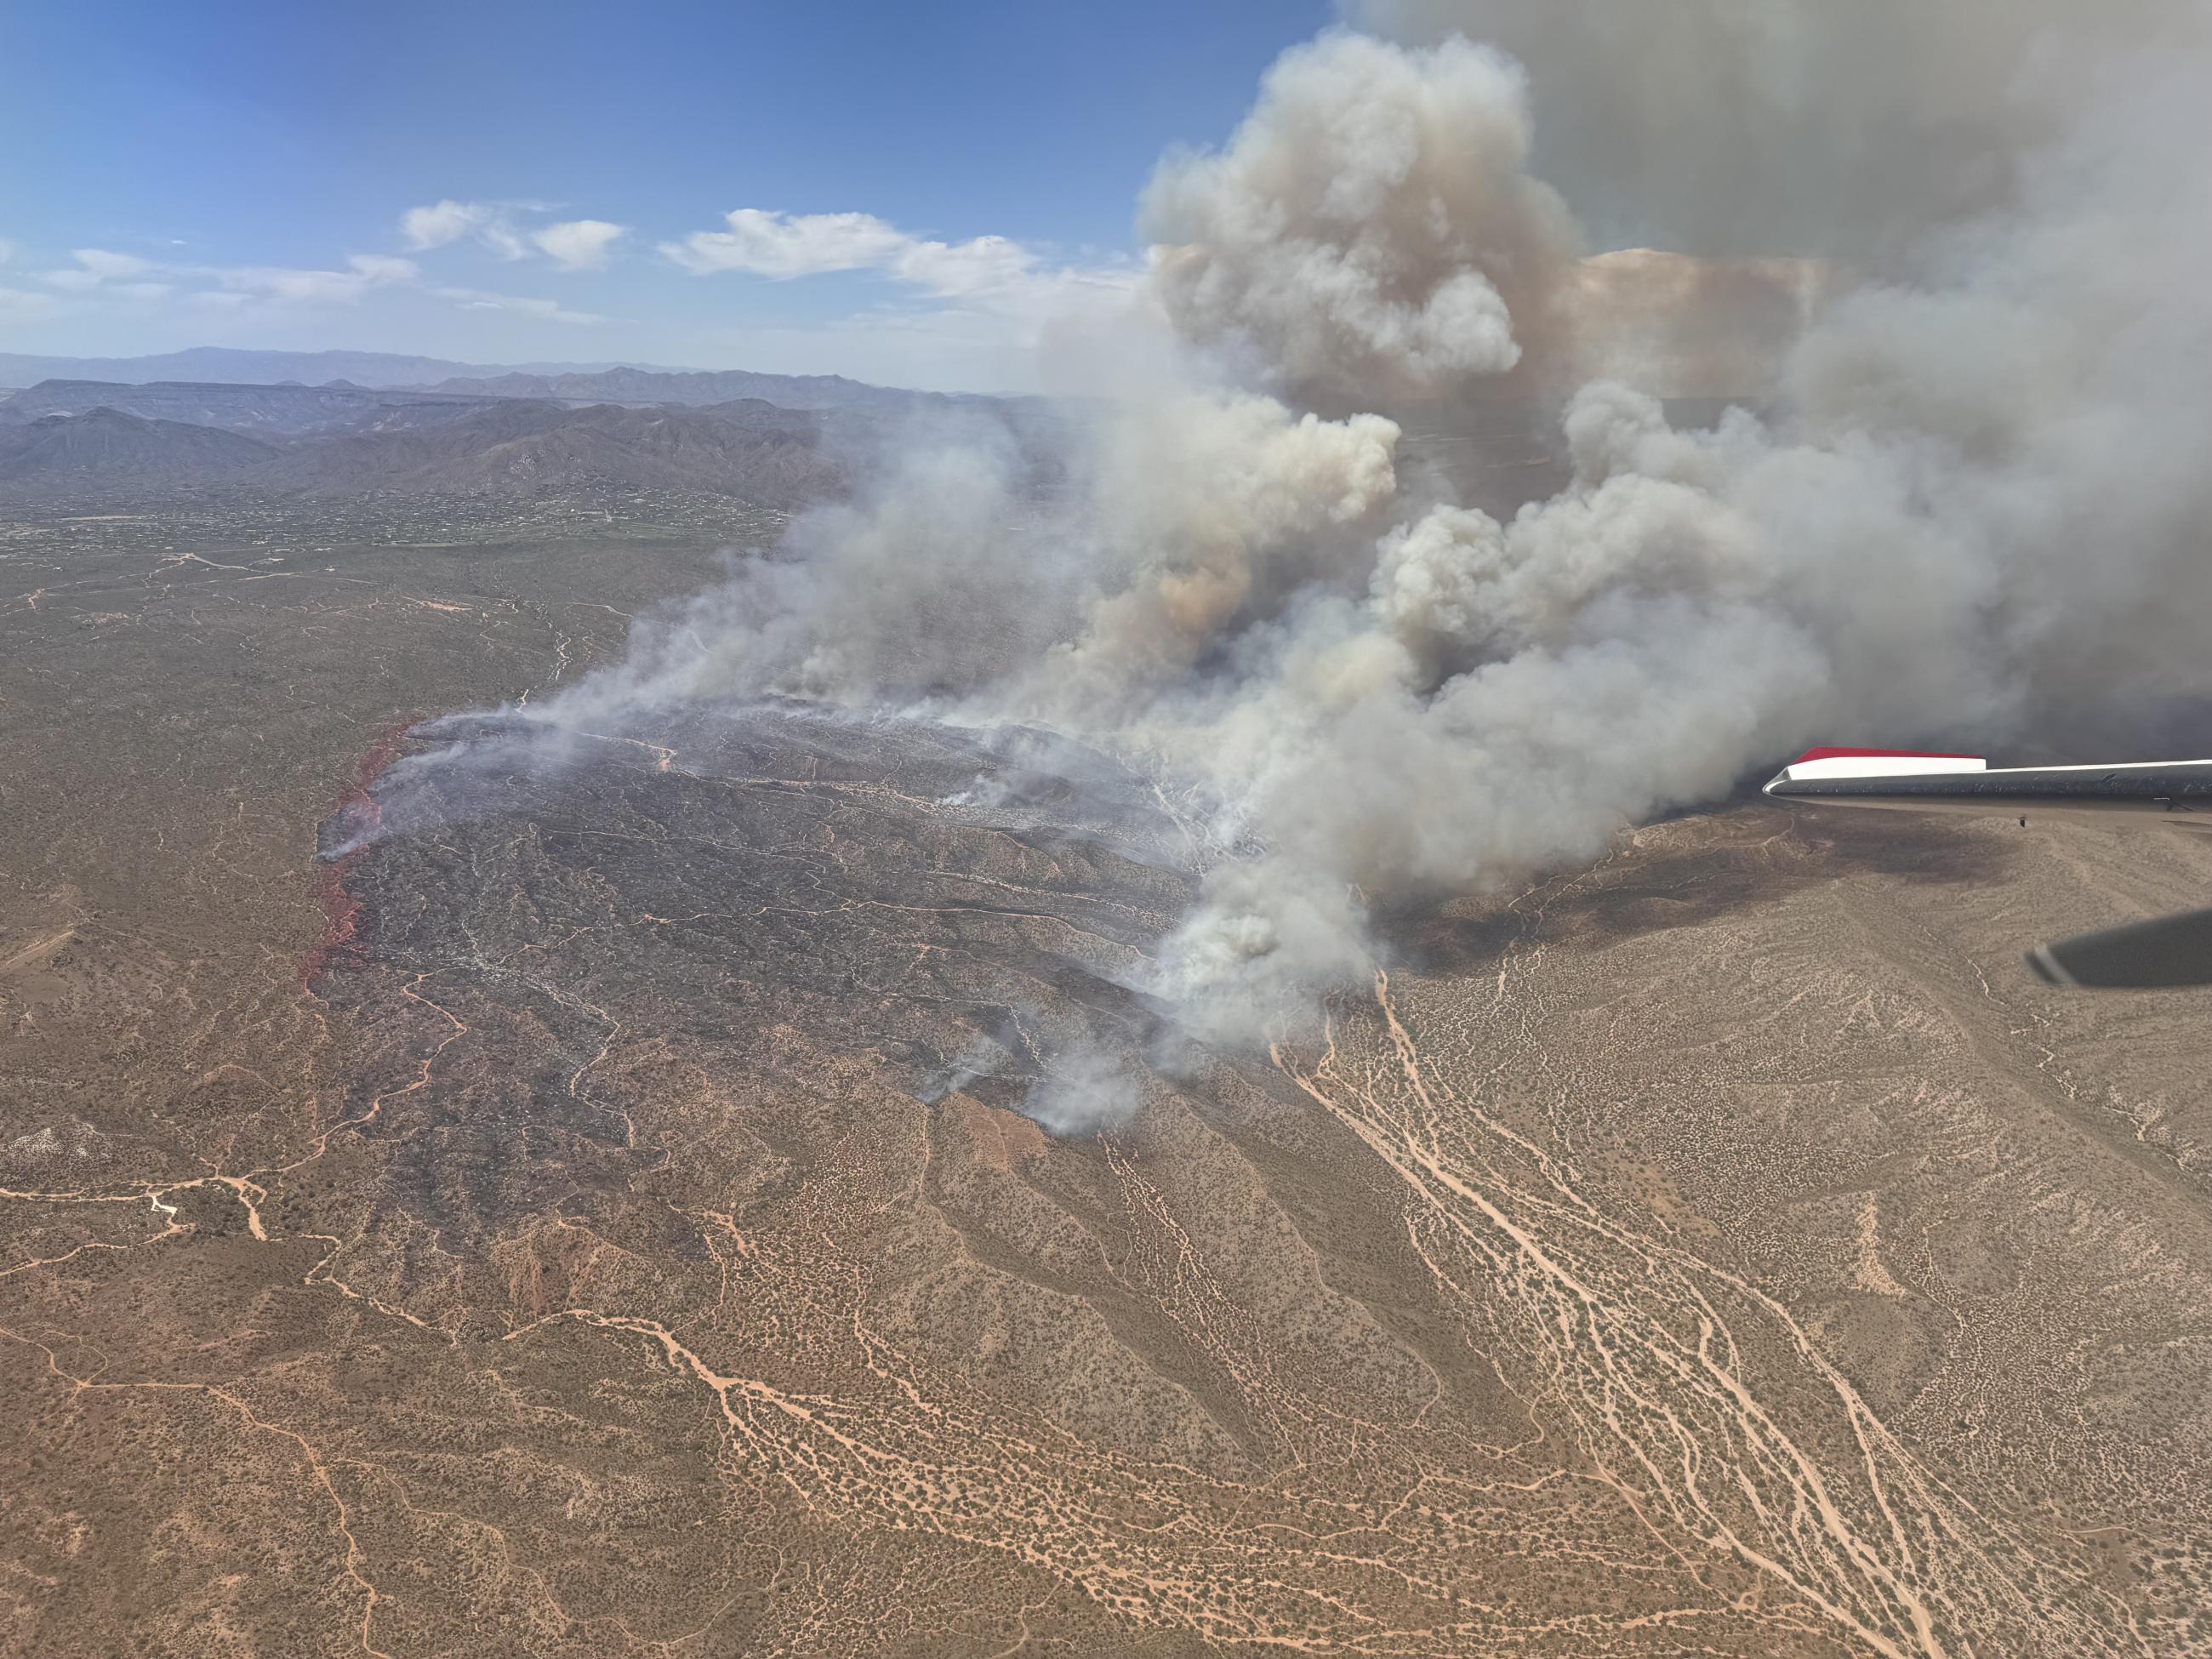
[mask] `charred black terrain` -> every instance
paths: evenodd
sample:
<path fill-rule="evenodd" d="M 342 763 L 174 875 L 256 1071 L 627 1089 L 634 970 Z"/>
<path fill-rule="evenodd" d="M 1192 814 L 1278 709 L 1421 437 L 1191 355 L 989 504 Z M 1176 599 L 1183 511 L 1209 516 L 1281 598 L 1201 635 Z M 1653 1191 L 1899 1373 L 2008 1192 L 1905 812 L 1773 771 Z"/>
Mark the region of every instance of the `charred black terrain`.
<path fill-rule="evenodd" d="M 2197 998 L 2068 999 L 2027 978 L 2023 942 L 2202 892 L 2212 845 L 2179 831 L 1800 818 L 1761 804 L 1644 828 L 1589 870 L 1395 919 L 1388 970 L 1267 1054 L 1182 1045 L 1145 993 L 1145 961 L 1185 903 L 1194 860 L 1174 815 L 1139 776 L 1041 732 L 951 728 L 786 704 L 715 704 L 550 725 L 547 694 L 620 654 L 630 616 L 714 579 L 717 545 L 772 538 L 774 514 L 689 534 L 643 497 L 604 497 L 600 532 L 522 533 L 490 507 L 429 538 L 351 507 L 16 515 L 0 527 L 0 1650 L 50 1655 L 1255 1654 L 2150 1656 L 2207 1650 L 2212 1162 Z"/>
<path fill-rule="evenodd" d="M 448 720 L 422 730 L 324 826 L 325 936 L 301 968 L 314 993 L 377 1030 L 409 1031 L 428 998 L 468 1002 L 471 1053 L 506 1054 L 512 1063 L 457 1093 L 451 1064 L 402 1101 L 367 1078 L 351 1109 L 362 1140 L 393 1150 L 410 1202 L 395 1222 L 480 1246 L 607 1186 L 623 1188 L 667 1162 L 665 1143 L 638 1139 L 636 1085 L 614 1039 L 624 1029 L 653 1029 L 657 1042 L 707 1046 L 726 1075 L 767 1075 L 792 1063 L 778 1047 L 795 1042 L 936 1105 L 957 1085 L 972 1099 L 1036 1111 L 1068 1055 L 1138 1069 L 1154 1019 L 1127 986 L 1148 945 L 1182 908 L 1187 880 L 1173 860 L 1182 838 L 1136 781 L 1095 757 L 1030 732 L 969 733 L 787 706 L 714 708 L 583 732 L 509 718 Z M 449 1310 L 464 1323 L 501 1299 L 492 1276 Z M 404 1073 L 416 1059 L 403 1041 L 389 1062 Z"/>

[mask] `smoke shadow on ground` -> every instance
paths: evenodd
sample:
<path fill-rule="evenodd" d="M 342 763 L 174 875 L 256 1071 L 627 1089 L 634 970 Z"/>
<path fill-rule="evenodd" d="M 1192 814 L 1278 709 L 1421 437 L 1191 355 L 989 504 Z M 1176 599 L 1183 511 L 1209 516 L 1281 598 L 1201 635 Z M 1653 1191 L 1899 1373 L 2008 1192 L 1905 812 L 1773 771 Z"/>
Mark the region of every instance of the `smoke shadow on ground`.
<path fill-rule="evenodd" d="M 1423 973 L 1459 974 L 1493 968 L 1504 955 L 1538 937 L 1597 949 L 1663 931 L 1707 924 L 1824 884 L 1873 875 L 1913 887 L 2005 882 L 2016 852 L 2001 840 L 1968 831 L 1966 820 L 1887 811 L 1802 811 L 1747 803 L 1729 809 L 1667 820 L 1649 845 L 1629 846 L 1583 872 L 1558 872 L 1516 896 L 1498 895 L 1474 914 L 1451 914 L 1452 908 L 1398 910 L 1376 916 L 1376 934 L 1389 960 Z"/>

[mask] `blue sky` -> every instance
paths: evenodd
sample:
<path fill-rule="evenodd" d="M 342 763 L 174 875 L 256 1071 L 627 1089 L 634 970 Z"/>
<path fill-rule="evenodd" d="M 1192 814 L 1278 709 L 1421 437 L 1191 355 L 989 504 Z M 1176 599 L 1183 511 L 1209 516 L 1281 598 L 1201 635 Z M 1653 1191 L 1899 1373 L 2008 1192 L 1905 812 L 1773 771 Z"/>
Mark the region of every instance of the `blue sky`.
<path fill-rule="evenodd" d="M 0 350 L 121 356 L 199 343 L 401 350 L 479 361 L 610 359 L 851 374 L 884 380 L 997 389 L 1029 380 L 1027 343 L 1046 314 L 1110 297 L 1139 258 L 1133 203 L 1163 149 L 1225 137 L 1274 55 L 1329 22 L 1330 7 L 1304 0 L 1221 0 L 1221 3 L 709 4 L 380 1 L 371 5 L 124 3 L 20 5 L 0 14 Z"/>

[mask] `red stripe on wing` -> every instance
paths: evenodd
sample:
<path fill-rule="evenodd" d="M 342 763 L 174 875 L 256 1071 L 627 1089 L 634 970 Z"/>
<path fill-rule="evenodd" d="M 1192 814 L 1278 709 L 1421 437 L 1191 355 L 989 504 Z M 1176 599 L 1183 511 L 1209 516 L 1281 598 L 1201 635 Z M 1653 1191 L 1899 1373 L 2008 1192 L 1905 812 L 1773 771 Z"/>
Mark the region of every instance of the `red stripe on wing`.
<path fill-rule="evenodd" d="M 1984 758 L 1978 756 L 1930 751 L 1916 751 L 1867 748 L 1822 746 L 1811 749 L 1790 763 L 1795 765 L 1832 758 L 1863 758 L 1899 757 L 1974 760 Z"/>

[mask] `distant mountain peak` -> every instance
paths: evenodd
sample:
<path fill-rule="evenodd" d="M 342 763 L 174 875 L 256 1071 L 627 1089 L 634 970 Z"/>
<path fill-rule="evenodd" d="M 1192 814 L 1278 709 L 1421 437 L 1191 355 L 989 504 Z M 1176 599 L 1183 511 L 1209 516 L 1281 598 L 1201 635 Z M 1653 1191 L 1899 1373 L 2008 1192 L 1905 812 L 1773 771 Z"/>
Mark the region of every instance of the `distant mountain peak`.
<path fill-rule="evenodd" d="M 316 387 L 338 379 L 362 387 L 404 386 L 464 375 L 501 374 L 514 372 L 562 374 L 599 372 L 624 366 L 611 362 L 543 362 L 511 366 L 485 365 L 403 354 L 336 350 L 313 352 L 273 351 L 201 346 L 168 353 L 129 357 L 74 357 L 0 353 L 0 387 L 24 387 L 51 379 L 98 380 L 133 385 L 161 380 L 270 386 L 289 380 Z"/>
<path fill-rule="evenodd" d="M 265 465 L 279 453 L 273 447 L 240 434 L 190 423 L 146 418 L 101 404 L 78 413 L 56 412 L 12 427 L 0 428 L 0 481 L 32 484 L 94 477 L 147 479 L 204 476 Z"/>
<path fill-rule="evenodd" d="M 82 358 L 0 353 L 0 389 L 32 387 L 51 380 L 95 381 L 135 386 L 159 383 L 275 386 L 319 391 L 437 390 L 496 396 L 541 396 L 581 401 L 706 404 L 757 396 L 787 408 L 885 410 L 992 401 L 974 397 L 878 386 L 836 374 L 786 375 L 742 370 L 705 370 L 622 362 L 481 364 L 387 353 L 343 351 L 299 352 L 198 347 L 138 357 Z"/>

